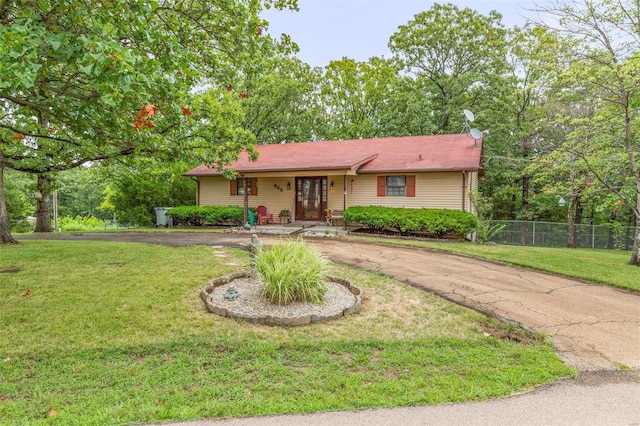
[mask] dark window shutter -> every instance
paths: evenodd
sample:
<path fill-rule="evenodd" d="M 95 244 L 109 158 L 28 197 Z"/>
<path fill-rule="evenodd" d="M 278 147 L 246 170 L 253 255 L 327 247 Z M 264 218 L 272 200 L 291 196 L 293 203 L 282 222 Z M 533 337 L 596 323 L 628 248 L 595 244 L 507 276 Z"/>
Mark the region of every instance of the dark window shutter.
<path fill-rule="evenodd" d="M 416 182 L 416 178 L 413 174 L 412 176 L 406 176 L 406 196 L 409 197 L 415 197 Z"/>
<path fill-rule="evenodd" d="M 384 176 L 378 176 L 377 179 L 377 196 L 382 197 L 386 196 L 386 177 Z"/>
<path fill-rule="evenodd" d="M 250 195 L 255 196 L 257 196 L 258 195 L 257 178 L 251 178 L 250 181 L 250 185 L 251 191 Z"/>
<path fill-rule="evenodd" d="M 230 181 L 230 195 L 233 196 L 237 195 L 237 180 L 235 179 L 231 180 Z"/>

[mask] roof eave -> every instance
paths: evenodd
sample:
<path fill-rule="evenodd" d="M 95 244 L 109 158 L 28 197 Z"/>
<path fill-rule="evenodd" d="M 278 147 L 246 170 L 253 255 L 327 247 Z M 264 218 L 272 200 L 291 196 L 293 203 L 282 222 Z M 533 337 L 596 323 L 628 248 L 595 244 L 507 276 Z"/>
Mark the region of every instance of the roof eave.
<path fill-rule="evenodd" d="M 393 173 L 421 173 L 444 172 L 452 172 L 477 171 L 483 168 L 482 167 L 474 166 L 470 166 L 468 167 L 462 167 L 440 168 L 425 168 L 417 169 L 413 168 L 391 169 L 375 169 L 359 170 L 357 174 L 370 174 Z"/>

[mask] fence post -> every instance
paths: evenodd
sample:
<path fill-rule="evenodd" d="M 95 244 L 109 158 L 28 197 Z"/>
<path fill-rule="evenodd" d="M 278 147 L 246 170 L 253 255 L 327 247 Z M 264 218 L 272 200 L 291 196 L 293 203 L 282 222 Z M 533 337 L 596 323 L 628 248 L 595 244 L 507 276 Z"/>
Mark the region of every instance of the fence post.
<path fill-rule="evenodd" d="M 533 234 L 532 241 L 532 246 L 535 246 L 536 238 L 536 223 L 534 220 L 532 230 Z"/>

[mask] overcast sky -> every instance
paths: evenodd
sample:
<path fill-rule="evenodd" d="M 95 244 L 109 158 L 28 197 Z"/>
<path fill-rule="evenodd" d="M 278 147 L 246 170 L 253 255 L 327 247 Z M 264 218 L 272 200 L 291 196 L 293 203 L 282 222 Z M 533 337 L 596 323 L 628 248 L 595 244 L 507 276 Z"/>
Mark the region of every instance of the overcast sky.
<path fill-rule="evenodd" d="M 287 11 L 268 11 L 263 15 L 269 22 L 269 33 L 276 38 L 282 33 L 288 33 L 300 48 L 299 59 L 313 66 L 325 66 L 332 60 L 339 60 L 346 57 L 360 61 L 366 61 L 373 56 L 389 58 L 391 56 L 387 46 L 390 36 L 402 25 L 413 19 L 414 14 L 430 9 L 435 2 L 431 0 L 299 0 L 299 12 Z M 503 23 L 506 27 L 521 26 L 526 22 L 526 17 L 534 17 L 534 13 L 527 10 L 535 8 L 534 3 L 539 4 L 549 3 L 543 0 L 491 0 L 443 0 L 438 3 L 452 3 L 461 8 L 468 7 L 486 15 L 491 10 L 495 10 L 503 14 Z"/>

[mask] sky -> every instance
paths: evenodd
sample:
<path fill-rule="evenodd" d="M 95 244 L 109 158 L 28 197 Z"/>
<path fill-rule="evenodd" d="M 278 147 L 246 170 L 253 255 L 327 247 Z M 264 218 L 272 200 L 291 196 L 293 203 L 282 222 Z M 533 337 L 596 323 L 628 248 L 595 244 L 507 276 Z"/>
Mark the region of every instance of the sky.
<path fill-rule="evenodd" d="M 391 54 L 387 46 L 390 36 L 397 31 L 398 26 L 406 24 L 419 12 L 428 10 L 436 2 L 431 0 L 299 0 L 299 12 L 270 10 L 262 15 L 269 23 L 269 33 L 277 39 L 282 32 L 288 34 L 299 47 L 298 58 L 311 65 L 323 67 L 333 60 L 339 60 L 345 57 L 359 61 L 366 61 L 373 56 L 390 58 Z M 526 9 L 534 9 L 536 4 L 544 4 L 549 2 L 544 0 L 442 0 L 438 3 L 451 3 L 461 8 L 469 7 L 485 15 L 494 9 L 502 14 L 504 27 L 523 26 L 526 22 L 526 16 L 535 17 L 535 13 Z"/>

